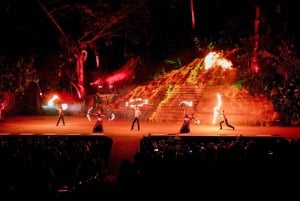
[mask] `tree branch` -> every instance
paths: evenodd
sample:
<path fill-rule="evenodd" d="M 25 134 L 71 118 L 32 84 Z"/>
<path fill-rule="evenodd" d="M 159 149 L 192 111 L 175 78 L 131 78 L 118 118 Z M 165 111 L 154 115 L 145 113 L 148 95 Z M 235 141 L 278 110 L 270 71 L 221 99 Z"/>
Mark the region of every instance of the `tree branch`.
<path fill-rule="evenodd" d="M 65 39 L 67 38 L 64 32 L 60 26 L 51 14 L 42 3 L 38 0 L 36 0 L 36 1 L 43 10 L 47 15 L 56 27 L 60 33 Z"/>

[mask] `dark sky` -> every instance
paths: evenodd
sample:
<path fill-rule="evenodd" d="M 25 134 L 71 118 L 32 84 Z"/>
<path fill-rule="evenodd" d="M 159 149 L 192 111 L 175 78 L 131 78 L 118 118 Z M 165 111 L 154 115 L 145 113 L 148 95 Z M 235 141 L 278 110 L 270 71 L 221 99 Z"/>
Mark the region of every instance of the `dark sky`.
<path fill-rule="evenodd" d="M 24 1 L 20 0 L 5 0 L 0 2 L 0 21 L 3 27 L 2 32 L 1 43 L 3 44 L 1 52 L 5 51 L 11 53 L 22 52 L 26 49 L 36 49 L 42 51 L 52 47 L 56 42 L 56 30 L 44 13 L 34 0 L 28 0 Z"/>
<path fill-rule="evenodd" d="M 247 21 L 251 29 L 253 25 L 252 19 L 254 19 L 255 11 L 255 6 L 251 0 L 235 1 L 237 0 L 206 0 L 204 1 L 194 0 L 195 13 L 196 19 L 196 29 L 192 31 L 191 24 L 191 20 L 189 0 L 152 0 L 154 26 L 157 40 L 164 40 L 168 38 L 172 39 L 172 35 L 180 34 L 184 37 L 189 37 L 190 33 L 205 34 L 216 31 L 223 26 L 228 18 L 235 18 Z M 31 48 L 46 52 L 56 44 L 56 38 L 58 33 L 56 29 L 42 10 L 34 0 L 2 0 L 0 3 L 0 22 L 2 26 L 1 43 L 1 49 L 0 53 L 13 53 Z M 297 23 L 299 12 L 295 3 L 283 1 L 281 8 L 282 12 L 282 17 L 288 20 L 290 25 L 290 29 L 294 31 L 298 30 Z M 272 0 L 266 0 L 261 4 L 262 8 L 267 10 L 271 13 L 276 11 L 276 6 Z"/>

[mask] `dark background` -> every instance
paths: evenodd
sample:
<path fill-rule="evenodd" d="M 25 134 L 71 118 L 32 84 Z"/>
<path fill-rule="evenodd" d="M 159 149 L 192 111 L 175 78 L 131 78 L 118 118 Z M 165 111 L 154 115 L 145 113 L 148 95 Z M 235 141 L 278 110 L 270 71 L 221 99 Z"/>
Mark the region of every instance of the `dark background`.
<path fill-rule="evenodd" d="M 193 36 L 199 36 L 205 38 L 210 38 L 214 36 L 221 30 L 225 29 L 228 25 L 228 21 L 237 20 L 243 25 L 239 28 L 249 32 L 254 31 L 255 5 L 261 5 L 263 18 L 261 18 L 261 22 L 267 20 L 276 23 L 276 20 L 282 20 L 280 23 L 284 22 L 288 24 L 289 32 L 297 36 L 298 35 L 298 27 L 297 20 L 299 16 L 299 12 L 295 3 L 290 1 L 253 1 L 249 0 L 245 1 L 226 0 L 208 0 L 202 1 L 194 0 L 195 19 L 196 19 L 195 29 L 192 28 L 191 19 L 190 4 L 190 0 L 151 0 L 149 4 L 152 17 L 153 35 L 153 39 L 152 43 L 155 54 L 161 54 L 172 51 L 177 48 L 189 46 L 193 46 Z M 0 5 L 1 42 L 1 55 L 19 54 L 33 50 L 41 53 L 48 53 L 57 48 L 57 39 L 58 31 L 39 6 L 34 0 L 1 0 Z M 280 14 L 276 13 L 279 4 L 276 2 L 280 2 Z"/>

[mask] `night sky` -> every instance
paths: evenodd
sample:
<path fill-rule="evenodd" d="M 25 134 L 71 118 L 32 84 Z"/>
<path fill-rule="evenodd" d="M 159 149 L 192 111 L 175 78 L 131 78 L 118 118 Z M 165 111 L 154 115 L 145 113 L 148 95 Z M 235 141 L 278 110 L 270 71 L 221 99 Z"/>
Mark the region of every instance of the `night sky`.
<path fill-rule="evenodd" d="M 49 20 L 45 14 L 37 4 L 34 0 L 23 1 L 19 0 L 5 0 L 0 2 L 0 18 L 2 26 L 3 27 L 2 32 L 1 43 L 5 45 L 2 46 L 1 52 L 5 52 L 7 54 L 11 54 L 15 53 L 22 52 L 27 49 L 35 49 L 39 51 L 42 51 L 52 47 L 56 42 L 56 31 L 55 27 L 51 24 Z"/>
<path fill-rule="evenodd" d="M 190 40 L 191 34 L 196 34 L 206 36 L 224 27 L 228 19 L 235 18 L 245 22 L 245 26 L 249 27 L 249 29 L 253 29 L 254 18 L 255 14 L 255 4 L 250 0 L 245 1 L 227 0 L 206 0 L 204 1 L 194 0 L 195 4 L 196 27 L 192 30 L 191 23 L 191 17 L 189 0 L 151 0 L 153 20 L 154 36 L 157 44 L 160 44 L 159 40 L 162 41 L 168 39 L 172 42 L 176 39 L 175 35 L 179 35 L 183 41 Z M 2 0 L 0 3 L 0 21 L 2 26 L 1 43 L 1 54 L 12 54 L 28 50 L 35 49 L 41 52 L 46 52 L 55 48 L 58 32 L 52 23 L 34 0 Z M 289 1 L 288 4 L 283 2 L 281 8 L 281 18 L 286 19 L 289 23 L 289 29 L 293 32 L 298 34 L 297 21 L 299 14 L 296 4 Z M 276 11 L 276 5 L 270 0 L 268 1 L 263 1 L 262 8 L 268 10 L 271 14 Z"/>

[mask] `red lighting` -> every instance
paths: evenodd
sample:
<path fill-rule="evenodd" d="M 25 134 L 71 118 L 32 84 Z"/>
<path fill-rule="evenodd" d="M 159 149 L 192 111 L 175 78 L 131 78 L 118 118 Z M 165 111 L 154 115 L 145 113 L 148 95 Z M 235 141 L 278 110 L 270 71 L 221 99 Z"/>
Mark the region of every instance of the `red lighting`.
<path fill-rule="evenodd" d="M 257 73 L 259 72 L 259 68 L 256 57 L 252 57 L 251 67 L 252 71 L 252 72 Z"/>

